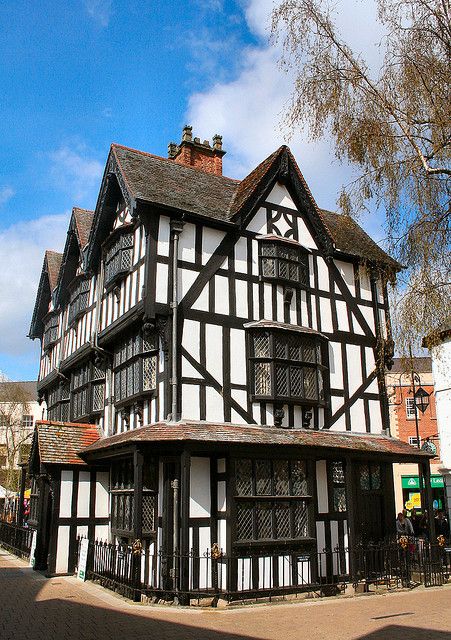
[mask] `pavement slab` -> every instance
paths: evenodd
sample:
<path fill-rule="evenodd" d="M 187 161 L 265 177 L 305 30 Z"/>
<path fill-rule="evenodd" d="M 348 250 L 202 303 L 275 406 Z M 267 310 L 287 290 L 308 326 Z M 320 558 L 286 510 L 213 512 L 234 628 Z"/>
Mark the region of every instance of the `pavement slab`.
<path fill-rule="evenodd" d="M 249 606 L 224 609 L 201 609 L 135 604 L 91 582 L 82 582 L 71 576 L 48 578 L 28 567 L 27 563 L 0 549 L 0 640 L 237 640 L 451 640 L 451 586 L 426 589 L 420 588 L 406 592 L 290 603 Z"/>

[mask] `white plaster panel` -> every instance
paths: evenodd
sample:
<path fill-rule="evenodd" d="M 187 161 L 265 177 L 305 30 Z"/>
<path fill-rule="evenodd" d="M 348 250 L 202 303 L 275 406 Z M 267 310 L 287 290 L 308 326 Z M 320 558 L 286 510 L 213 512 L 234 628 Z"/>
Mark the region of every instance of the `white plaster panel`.
<path fill-rule="evenodd" d="M 329 342 L 328 346 L 329 354 L 330 387 L 337 389 L 343 389 L 343 380 L 342 357 L 342 347 L 340 343 Z"/>
<path fill-rule="evenodd" d="M 244 318 L 248 318 L 248 299 L 247 297 L 248 285 L 245 281 L 239 280 L 235 280 L 236 302 L 236 313 L 238 317 Z"/>
<path fill-rule="evenodd" d="M 207 283 L 192 306 L 192 308 L 197 310 L 204 311 L 209 311 L 209 283 Z"/>
<path fill-rule="evenodd" d="M 331 307 L 330 300 L 326 298 L 320 298 L 320 311 L 321 327 L 321 331 L 329 333 L 333 332 L 332 316 L 331 311 Z"/>
<path fill-rule="evenodd" d="M 96 485 L 95 508 L 95 518 L 105 517 L 109 516 L 109 472 L 96 472 Z"/>
<path fill-rule="evenodd" d="M 170 240 L 170 219 L 165 216 L 160 216 L 159 223 L 158 236 L 158 240 L 157 253 L 163 256 L 169 256 Z"/>
<path fill-rule="evenodd" d="M 209 373 L 222 385 L 222 367 L 223 363 L 222 344 L 222 327 L 217 325 L 206 324 L 205 330 L 206 332 L 206 343 L 207 347 L 206 352 L 206 367 Z"/>
<path fill-rule="evenodd" d="M 195 225 L 189 223 L 185 223 L 182 233 L 179 236 L 179 258 L 184 261 L 194 263 L 195 261 Z"/>
<path fill-rule="evenodd" d="M 274 320 L 272 313 L 272 285 L 268 282 L 263 283 L 264 301 L 264 319 Z"/>
<path fill-rule="evenodd" d="M 224 481 L 220 481 L 218 482 L 217 493 L 217 510 L 220 512 L 225 512 L 226 510 L 226 482 Z"/>
<path fill-rule="evenodd" d="M 371 431 L 373 433 L 381 433 L 382 429 L 382 425 L 381 410 L 380 402 L 375 400 L 368 400 L 369 408 L 370 419 Z"/>
<path fill-rule="evenodd" d="M 186 377 L 200 379 L 198 380 L 203 379 L 202 375 L 190 364 L 186 358 L 182 355 L 182 377 Z"/>
<path fill-rule="evenodd" d="M 253 295 L 253 319 L 257 320 L 263 318 L 260 318 L 259 305 L 259 288 L 257 284 L 253 284 L 252 286 L 253 290 L 252 289 Z"/>
<path fill-rule="evenodd" d="M 373 348 L 369 347 L 365 347 L 366 370 L 368 376 L 375 368 L 375 360 Z"/>
<path fill-rule="evenodd" d="M 328 494 L 327 471 L 326 460 L 317 460 L 316 463 L 317 496 L 318 506 L 318 513 L 326 513 L 329 511 L 328 500 Z"/>
<path fill-rule="evenodd" d="M 298 227 L 299 241 L 302 246 L 312 249 L 317 249 L 317 244 L 311 234 L 303 217 L 298 218 Z"/>
<path fill-rule="evenodd" d="M 373 334 L 375 334 L 374 315 L 373 308 L 361 305 L 360 304 L 359 308 L 363 315 Z M 354 316 L 353 318 L 354 326 L 357 329 L 361 328 Z M 364 333 L 363 328 L 357 333 Z"/>
<path fill-rule="evenodd" d="M 249 223 L 247 227 L 248 230 L 259 234 L 267 234 L 266 209 L 261 207 L 256 213 Z"/>
<path fill-rule="evenodd" d="M 227 546 L 227 533 L 226 520 L 224 519 L 219 519 L 217 524 L 218 526 L 218 545 L 220 549 L 225 550 Z"/>
<path fill-rule="evenodd" d="M 195 271 L 184 269 L 178 269 L 178 279 L 179 285 L 178 296 L 178 300 L 181 301 L 191 287 L 195 281 L 199 274 Z"/>
<path fill-rule="evenodd" d="M 210 459 L 206 457 L 192 457 L 190 469 L 190 517 L 210 517 L 211 509 L 210 476 Z"/>
<path fill-rule="evenodd" d="M 338 330 L 349 332 L 350 330 L 348 319 L 347 310 L 347 305 L 345 301 L 336 300 L 336 304 L 338 323 Z"/>
<path fill-rule="evenodd" d="M 341 432 L 342 431 L 346 431 L 346 425 L 345 416 L 344 414 L 338 418 L 331 428 L 331 431 L 337 431 Z"/>
<path fill-rule="evenodd" d="M 232 388 L 231 393 L 232 398 L 244 409 L 247 410 L 247 393 L 245 390 L 233 389 Z M 243 417 L 239 414 L 232 408 L 231 413 L 231 417 L 232 423 L 239 424 L 243 423 Z"/>
<path fill-rule="evenodd" d="M 348 372 L 349 395 L 352 395 L 362 383 L 361 362 L 360 347 L 357 345 L 350 345 L 346 345 L 346 349 Z"/>
<path fill-rule="evenodd" d="M 225 473 L 226 471 L 226 459 L 224 458 L 219 458 L 217 461 L 217 472 L 220 473 Z"/>
<path fill-rule="evenodd" d="M 168 301 L 167 297 L 168 293 L 168 265 L 159 263 L 157 263 L 156 274 L 156 302 L 167 303 Z"/>
<path fill-rule="evenodd" d="M 325 523 L 321 521 L 316 523 L 317 543 L 317 551 L 321 554 L 319 557 L 319 567 L 320 575 L 326 575 L 326 564 L 327 560 L 326 558 L 326 554 L 322 553 L 326 547 L 325 534 Z"/>
<path fill-rule="evenodd" d="M 368 272 L 366 268 L 360 265 L 359 272 L 361 298 L 367 300 L 372 300 L 371 286 Z"/>
<path fill-rule="evenodd" d="M 335 396 L 331 396 L 331 406 L 332 416 L 339 409 L 343 406 L 344 401 L 344 397 Z"/>
<path fill-rule="evenodd" d="M 329 292 L 329 272 L 328 267 L 324 259 L 318 256 L 317 258 L 318 274 L 318 285 L 319 289 L 325 291 Z"/>
<path fill-rule="evenodd" d="M 266 201 L 273 204 L 282 206 L 296 210 L 296 207 L 288 191 L 285 186 L 281 183 L 277 182 L 274 185 L 269 195 L 267 196 Z"/>
<path fill-rule="evenodd" d="M 229 315 L 230 311 L 229 304 L 229 289 L 228 278 L 221 276 L 216 275 L 215 278 L 215 312 L 219 314 Z"/>
<path fill-rule="evenodd" d="M 59 526 L 58 529 L 57 550 L 56 557 L 56 565 L 55 570 L 57 574 L 63 574 L 68 572 L 69 545 L 70 537 L 70 526 Z"/>
<path fill-rule="evenodd" d="M 277 285 L 276 292 L 276 301 L 277 305 L 276 310 L 277 316 L 276 320 L 279 322 L 284 322 L 284 287 Z"/>
<path fill-rule="evenodd" d="M 318 330 L 317 313 L 316 308 L 317 310 L 316 296 L 312 295 L 311 298 L 312 319 L 312 324 L 311 328 Z"/>
<path fill-rule="evenodd" d="M 61 471 L 60 494 L 60 502 L 59 517 L 62 518 L 67 517 L 71 517 L 71 505 L 72 501 L 73 481 L 73 471 L 63 470 Z"/>
<path fill-rule="evenodd" d="M 334 260 L 335 264 L 348 288 L 352 295 L 355 297 L 355 282 L 354 267 L 352 263 L 339 260 Z"/>
<path fill-rule="evenodd" d="M 223 397 L 216 391 L 211 387 L 206 387 L 206 418 L 207 420 L 220 422 L 224 421 L 224 414 Z"/>
<path fill-rule="evenodd" d="M 351 430 L 358 432 L 365 432 L 366 428 L 364 408 L 364 404 L 363 399 L 358 399 L 351 405 L 350 410 Z"/>
<path fill-rule="evenodd" d="M 77 537 L 88 537 L 88 527 L 87 525 L 83 525 L 81 526 L 77 526 L 76 533 L 77 531 Z"/>
<path fill-rule="evenodd" d="M 183 326 L 183 345 L 185 348 L 193 357 L 196 361 L 200 361 L 200 326 L 198 322 L 193 320 L 185 319 Z"/>
<path fill-rule="evenodd" d="M 307 294 L 305 290 L 300 290 L 302 291 L 297 290 L 296 295 L 300 295 L 301 316 L 302 320 L 302 325 L 304 326 L 308 326 L 308 311 L 307 298 Z"/>
<path fill-rule="evenodd" d="M 233 329 L 230 330 L 230 368 L 231 384 L 246 384 L 246 366 L 245 359 L 246 349 L 245 330 Z"/>
<path fill-rule="evenodd" d="M 247 239 L 243 237 L 240 237 L 235 245 L 234 250 L 235 261 L 234 262 L 235 271 L 242 273 L 247 273 Z"/>
<path fill-rule="evenodd" d="M 182 415 L 184 419 L 200 420 L 200 397 L 199 386 L 195 385 L 188 385 L 182 384 Z"/>
<path fill-rule="evenodd" d="M 107 541 L 109 540 L 109 526 L 107 525 L 96 525 L 95 527 L 95 531 L 94 535 L 96 540 Z"/>
<path fill-rule="evenodd" d="M 259 275 L 259 267 L 258 258 L 259 244 L 257 240 L 252 240 L 251 246 L 252 250 L 251 260 L 252 264 L 252 275 Z"/>
<path fill-rule="evenodd" d="M 79 474 L 78 501 L 77 499 L 77 518 L 85 517 L 89 517 L 90 491 L 90 472 L 84 471 L 80 471 Z"/>
<path fill-rule="evenodd" d="M 221 231 L 212 228 L 204 227 L 202 237 L 202 264 L 205 265 L 216 250 L 223 239 L 225 234 Z"/>

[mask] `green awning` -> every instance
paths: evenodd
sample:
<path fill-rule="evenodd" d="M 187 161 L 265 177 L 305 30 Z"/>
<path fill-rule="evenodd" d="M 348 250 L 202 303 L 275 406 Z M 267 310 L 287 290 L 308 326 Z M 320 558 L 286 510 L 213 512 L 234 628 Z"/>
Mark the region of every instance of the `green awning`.
<path fill-rule="evenodd" d="M 402 476 L 402 488 L 409 489 L 420 489 L 419 476 Z M 439 475 L 431 475 L 431 488 L 444 488 L 444 481 L 443 476 Z"/>

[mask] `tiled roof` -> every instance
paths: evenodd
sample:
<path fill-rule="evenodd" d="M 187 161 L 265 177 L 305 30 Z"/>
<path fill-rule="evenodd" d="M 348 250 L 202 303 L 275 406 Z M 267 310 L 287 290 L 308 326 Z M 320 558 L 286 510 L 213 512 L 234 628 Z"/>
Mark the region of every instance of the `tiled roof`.
<path fill-rule="evenodd" d="M 73 213 L 74 217 L 78 236 L 81 247 L 84 248 L 88 241 L 91 228 L 94 216 L 94 211 L 73 207 Z"/>
<path fill-rule="evenodd" d="M 288 147 L 282 146 L 269 156 L 241 181 L 215 175 L 176 163 L 171 160 L 115 144 L 111 148 L 132 197 L 157 205 L 227 222 L 233 222 L 235 217 L 246 205 L 282 154 L 286 154 L 311 202 L 316 214 L 339 251 L 386 264 L 397 269 L 401 266 L 386 254 L 350 217 L 319 209 L 299 168 Z"/>
<path fill-rule="evenodd" d="M 339 214 L 321 209 L 322 218 L 338 250 L 344 253 L 361 257 L 366 258 L 371 261 L 384 263 L 396 270 L 402 269 L 400 264 L 381 249 L 363 229 L 349 216 Z"/>
<path fill-rule="evenodd" d="M 47 264 L 47 269 L 49 281 L 50 288 L 51 292 L 56 287 L 61 266 L 62 262 L 63 255 L 64 254 L 48 250 L 45 253 L 45 257 Z"/>
<path fill-rule="evenodd" d="M 249 322 L 244 324 L 243 327 L 249 329 L 275 329 L 312 335 L 319 336 L 323 338 L 327 339 L 325 335 L 315 330 L 310 328 L 297 325 L 290 324 L 278 322 L 270 320 L 262 319 L 263 320 Z"/>
<path fill-rule="evenodd" d="M 190 421 L 183 421 L 175 423 L 161 422 L 136 429 L 99 440 L 80 453 L 84 458 L 91 453 L 133 443 L 147 442 L 151 443 L 170 442 L 223 443 L 227 446 L 234 445 L 258 445 L 308 447 L 380 454 L 403 460 L 430 456 L 403 442 L 387 436 L 323 430 L 317 431 L 298 429 L 287 430 L 271 427 Z"/>
<path fill-rule="evenodd" d="M 430 357 L 426 356 L 427 357 L 415 357 L 413 360 L 413 368 L 416 373 L 432 373 L 432 361 Z M 405 373 L 409 374 L 411 370 L 411 366 L 410 359 L 398 358 L 393 358 L 393 365 L 390 370 L 390 374 L 397 373 Z"/>
<path fill-rule="evenodd" d="M 68 423 L 45 421 L 38 421 L 36 425 L 34 437 L 38 439 L 39 456 L 42 464 L 51 464 L 84 465 L 84 461 L 77 455 L 79 451 L 93 444 L 100 438 L 100 434 L 96 425 L 73 423 Z"/>
<path fill-rule="evenodd" d="M 28 401 L 37 401 L 37 381 L 6 381 L 4 382 L 0 382 L 0 402 L 5 401 L 9 401 L 7 397 L 12 391 L 13 395 L 16 391 L 22 394 L 24 399 Z"/>

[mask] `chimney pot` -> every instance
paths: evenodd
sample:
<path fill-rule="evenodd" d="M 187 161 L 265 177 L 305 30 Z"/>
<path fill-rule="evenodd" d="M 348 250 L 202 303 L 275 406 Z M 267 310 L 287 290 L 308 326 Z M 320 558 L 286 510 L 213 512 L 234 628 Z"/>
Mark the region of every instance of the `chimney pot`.
<path fill-rule="evenodd" d="M 192 141 L 192 126 L 190 125 L 185 125 L 183 129 L 182 140 L 183 141 Z"/>
<path fill-rule="evenodd" d="M 223 149 L 222 148 L 222 136 L 218 134 L 215 134 L 213 137 L 213 148 L 219 150 Z"/>
<path fill-rule="evenodd" d="M 200 144 L 200 139 L 199 137 L 195 137 L 194 140 L 195 143 Z"/>
<path fill-rule="evenodd" d="M 178 146 L 176 143 L 172 142 L 171 141 L 168 145 L 168 158 L 173 159 L 176 157 L 178 150 Z"/>

